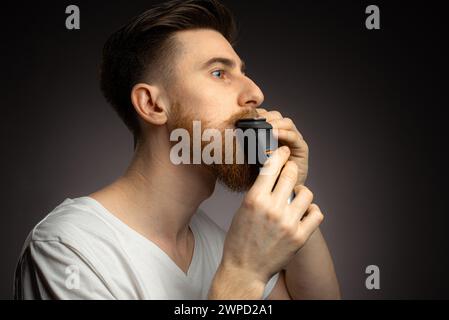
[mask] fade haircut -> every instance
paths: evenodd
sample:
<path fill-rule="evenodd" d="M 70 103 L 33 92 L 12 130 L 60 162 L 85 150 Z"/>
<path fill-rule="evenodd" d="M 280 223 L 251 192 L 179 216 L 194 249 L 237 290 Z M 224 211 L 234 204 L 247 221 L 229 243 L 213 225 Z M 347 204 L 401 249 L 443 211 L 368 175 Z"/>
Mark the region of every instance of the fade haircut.
<path fill-rule="evenodd" d="M 173 58 L 177 48 L 173 35 L 178 31 L 200 29 L 210 29 L 218 31 L 234 46 L 237 34 L 236 23 L 230 11 L 217 0 L 172 0 L 153 7 L 137 16 L 110 36 L 106 42 L 103 49 L 100 71 L 100 84 L 102 92 L 106 99 L 118 114 L 133 135 L 135 148 L 141 133 L 137 114 L 131 102 L 131 91 L 134 85 L 141 82 L 152 83 L 165 80 L 169 77 Z"/>

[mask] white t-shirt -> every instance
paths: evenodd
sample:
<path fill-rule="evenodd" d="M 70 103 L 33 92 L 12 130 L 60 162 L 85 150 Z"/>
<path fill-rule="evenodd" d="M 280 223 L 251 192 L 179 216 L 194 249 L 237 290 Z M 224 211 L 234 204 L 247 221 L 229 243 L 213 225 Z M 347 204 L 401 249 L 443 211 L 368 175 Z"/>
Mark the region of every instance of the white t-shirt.
<path fill-rule="evenodd" d="M 16 269 L 14 289 L 15 299 L 206 299 L 214 275 L 221 260 L 225 235 L 225 232 L 200 209 L 192 218 L 189 224 L 195 239 L 194 252 L 187 274 L 183 272 L 165 252 L 153 242 L 143 236 L 116 217 L 92 197 L 80 197 L 72 199 L 67 198 L 41 221 L 30 233 L 25 243 Z M 263 295 L 264 299 L 269 295 L 278 278 L 277 273 L 268 281 Z"/>

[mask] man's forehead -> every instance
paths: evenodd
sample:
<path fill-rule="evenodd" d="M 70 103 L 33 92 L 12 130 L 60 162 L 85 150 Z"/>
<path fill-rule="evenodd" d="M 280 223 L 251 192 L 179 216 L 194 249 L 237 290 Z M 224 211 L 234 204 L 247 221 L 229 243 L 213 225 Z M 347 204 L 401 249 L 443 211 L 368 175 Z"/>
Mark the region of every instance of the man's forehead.
<path fill-rule="evenodd" d="M 201 68 L 206 63 L 210 63 L 213 58 L 222 58 L 233 62 L 237 64 L 237 66 L 241 64 L 241 61 L 234 49 L 224 36 L 215 30 L 201 29 L 196 30 L 190 30 L 178 32 L 175 37 L 181 48 L 181 53 L 184 61 L 196 69 Z M 214 62 L 220 62 L 219 60 Z"/>

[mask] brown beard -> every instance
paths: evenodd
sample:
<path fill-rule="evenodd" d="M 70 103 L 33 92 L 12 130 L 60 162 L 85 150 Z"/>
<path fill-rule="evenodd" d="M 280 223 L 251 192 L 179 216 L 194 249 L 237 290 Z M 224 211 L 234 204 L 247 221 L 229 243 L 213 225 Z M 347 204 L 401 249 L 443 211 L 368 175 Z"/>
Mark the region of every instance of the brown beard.
<path fill-rule="evenodd" d="M 235 136 L 233 139 L 233 164 L 226 164 L 224 151 L 225 149 L 225 128 L 235 129 L 234 125 L 236 121 L 243 118 L 254 117 L 258 116 L 257 111 L 253 109 L 240 112 L 230 117 L 223 125 L 220 129 L 222 140 L 222 159 L 221 164 L 211 163 L 213 164 L 199 164 L 210 169 L 217 178 L 219 182 L 233 192 L 243 192 L 249 190 L 254 183 L 259 173 L 259 167 L 255 164 L 248 164 L 246 156 L 244 164 L 238 164 L 236 160 L 236 155 L 237 145 Z M 193 138 L 193 120 L 200 120 L 192 115 L 193 112 L 187 112 L 179 103 L 174 104 L 170 114 L 171 118 L 170 131 L 179 128 L 186 129 Z M 202 120 L 201 125 L 202 134 L 204 130 L 211 127 L 206 124 Z M 209 142 L 201 141 L 201 146 L 202 150 Z M 191 138 L 190 150 L 192 151 L 193 142 Z M 192 162 L 193 152 L 191 152 L 191 164 Z"/>

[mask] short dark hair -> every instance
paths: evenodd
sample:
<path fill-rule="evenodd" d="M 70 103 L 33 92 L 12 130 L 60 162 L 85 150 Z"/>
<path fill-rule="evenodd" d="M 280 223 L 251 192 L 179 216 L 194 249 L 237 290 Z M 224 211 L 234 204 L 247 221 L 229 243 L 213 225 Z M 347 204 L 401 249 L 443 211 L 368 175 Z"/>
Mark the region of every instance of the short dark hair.
<path fill-rule="evenodd" d="M 133 86 L 140 82 L 146 82 L 163 77 L 169 67 L 168 60 L 172 55 L 176 45 L 171 40 L 174 33 L 178 31 L 204 28 L 218 31 L 234 46 L 237 34 L 236 23 L 230 11 L 217 0 L 173 0 L 161 4 L 150 9 L 137 16 L 110 36 L 104 45 L 100 70 L 100 83 L 101 89 L 106 99 L 112 106 L 133 134 L 135 147 L 141 132 L 137 114 L 131 102 L 130 95 Z"/>

